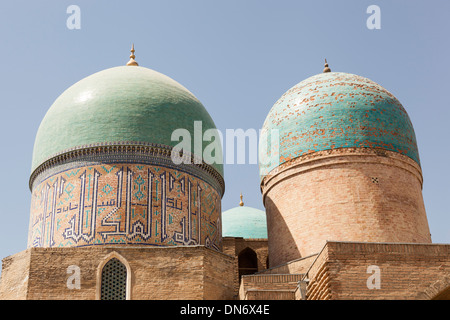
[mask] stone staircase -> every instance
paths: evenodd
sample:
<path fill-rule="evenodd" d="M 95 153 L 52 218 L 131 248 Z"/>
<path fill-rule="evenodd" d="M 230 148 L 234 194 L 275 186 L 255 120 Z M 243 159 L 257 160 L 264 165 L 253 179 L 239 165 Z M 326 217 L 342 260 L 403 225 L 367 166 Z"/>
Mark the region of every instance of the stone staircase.
<path fill-rule="evenodd" d="M 246 275 L 242 276 L 240 285 L 239 296 L 239 300 L 300 300 L 300 294 L 298 290 L 298 282 L 303 279 L 304 274 L 254 274 L 252 275 Z"/>

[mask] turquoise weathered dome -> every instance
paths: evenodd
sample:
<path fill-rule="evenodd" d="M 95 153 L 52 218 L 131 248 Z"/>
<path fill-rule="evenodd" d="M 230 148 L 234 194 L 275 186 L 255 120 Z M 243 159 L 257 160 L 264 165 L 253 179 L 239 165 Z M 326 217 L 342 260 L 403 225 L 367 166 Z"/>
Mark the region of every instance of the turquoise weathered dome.
<path fill-rule="evenodd" d="M 191 151 L 198 156 L 193 145 L 194 139 L 194 121 L 201 121 L 202 134 L 208 129 L 215 129 L 215 125 L 212 119 L 200 101 L 190 92 L 177 82 L 166 76 L 150 69 L 138 66 L 121 66 L 104 70 L 87 77 L 76 83 L 59 96 L 48 111 L 41 123 L 36 136 L 32 162 L 32 171 L 48 160 L 69 151 L 95 146 L 114 145 L 158 145 L 172 147 L 178 144 L 181 140 L 172 141 L 171 137 L 174 130 L 179 129 L 187 129 L 191 134 L 192 146 Z M 223 176 L 222 163 L 213 163 L 212 166 Z M 222 156 L 220 141 L 214 141 L 218 144 L 215 150 Z M 206 140 L 203 144 L 203 149 L 212 142 Z"/>
<path fill-rule="evenodd" d="M 260 142 L 260 172 L 262 177 L 278 166 L 292 159 L 309 153 L 340 148 L 364 147 L 371 148 L 379 148 L 400 153 L 409 157 L 420 165 L 418 150 L 414 130 L 408 115 L 399 101 L 389 92 L 381 86 L 366 78 L 352 74 L 336 72 L 326 72 L 311 77 L 299 83 L 286 92 L 275 104 L 270 111 L 263 125 Z M 279 136 L 279 148 L 273 147 L 270 143 L 272 134 Z"/>
<path fill-rule="evenodd" d="M 240 206 L 228 210 L 222 213 L 222 236 L 227 237 L 260 238 L 267 239 L 267 232 L 266 215 L 264 211 L 255 208 L 244 206 Z"/>

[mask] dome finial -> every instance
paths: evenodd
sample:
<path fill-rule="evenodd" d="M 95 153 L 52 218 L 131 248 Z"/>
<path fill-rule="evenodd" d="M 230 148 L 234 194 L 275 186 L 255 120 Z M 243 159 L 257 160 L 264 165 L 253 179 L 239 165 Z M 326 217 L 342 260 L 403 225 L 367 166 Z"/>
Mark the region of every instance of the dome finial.
<path fill-rule="evenodd" d="M 134 51 L 135 53 L 134 44 L 133 42 L 132 47 L 130 51 L 131 52 L 130 59 L 126 65 L 129 66 L 138 66 L 138 63 L 134 60 L 135 58 Z"/>
<path fill-rule="evenodd" d="M 244 206 L 243 200 L 243 196 L 241 192 L 240 197 L 240 201 L 239 205 L 242 206 Z"/>
<path fill-rule="evenodd" d="M 328 65 L 326 58 L 325 60 L 325 66 L 323 67 L 325 67 L 323 71 L 323 73 L 331 72 L 331 70 Z"/>

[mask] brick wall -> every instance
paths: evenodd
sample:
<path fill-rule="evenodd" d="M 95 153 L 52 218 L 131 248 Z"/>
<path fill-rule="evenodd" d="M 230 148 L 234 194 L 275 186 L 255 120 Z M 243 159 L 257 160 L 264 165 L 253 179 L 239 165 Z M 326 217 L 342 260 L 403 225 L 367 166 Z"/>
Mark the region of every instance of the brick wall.
<path fill-rule="evenodd" d="M 331 292 L 329 280 L 328 267 L 327 263 L 328 261 L 328 245 L 325 245 L 310 266 L 306 273 L 305 279 L 309 281 L 307 288 L 307 299 L 312 300 L 327 300 L 331 299 Z"/>
<path fill-rule="evenodd" d="M 223 240 L 224 253 L 238 256 L 240 252 L 247 248 L 252 249 L 256 253 L 258 261 L 258 271 L 261 271 L 267 268 L 268 254 L 268 250 L 267 239 L 248 239 L 240 238 L 225 237 Z"/>
<path fill-rule="evenodd" d="M 235 274 L 236 278 L 235 285 L 235 289 L 236 295 L 239 290 L 240 285 L 239 280 L 238 255 L 243 249 L 249 248 L 256 252 L 258 263 L 258 272 L 262 272 L 266 270 L 267 266 L 268 256 L 268 250 L 267 239 L 247 239 L 235 237 L 223 237 L 223 253 L 236 257 L 235 264 Z"/>
<path fill-rule="evenodd" d="M 204 280 L 203 278 L 204 288 L 203 299 L 210 300 L 233 300 L 237 298 L 238 290 L 236 283 L 238 283 L 238 275 L 235 271 L 237 268 L 237 263 L 236 259 L 229 259 L 232 257 L 226 257 L 226 261 L 223 254 L 216 252 L 210 250 L 209 254 L 204 256 Z"/>
<path fill-rule="evenodd" d="M 30 262 L 30 249 L 28 249 L 16 254 L 12 256 L 7 257 L 2 260 L 2 271 L 0 281 L 0 300 L 6 298 L 14 300 L 23 299 L 26 297 L 27 287 L 29 274 L 28 274 Z"/>
<path fill-rule="evenodd" d="M 294 260 L 278 266 L 263 271 L 264 274 L 301 274 L 306 273 L 306 272 L 311 265 L 314 260 L 317 256 L 317 254 Z"/>
<path fill-rule="evenodd" d="M 391 299 L 395 300 L 412 299 L 428 299 L 432 297 L 424 295 L 434 283 L 450 276 L 450 245 L 438 244 L 373 243 L 346 242 L 328 242 L 308 272 L 309 284 L 307 288 L 307 299 L 331 299 L 335 300 L 360 299 Z M 379 287 L 375 286 L 376 281 L 374 277 L 376 273 L 375 269 L 379 269 Z"/>
<path fill-rule="evenodd" d="M 32 248 L 7 258 L 3 262 L 2 281 L 0 285 L 0 299 L 95 299 L 99 297 L 99 287 L 102 263 L 112 255 L 117 255 L 126 262 L 130 271 L 130 287 L 129 294 L 131 299 L 147 299 L 152 300 L 165 299 L 169 300 L 184 299 L 232 299 L 236 296 L 235 287 L 235 263 L 234 258 L 202 246 L 157 248 L 151 247 L 103 246 L 99 247 L 71 248 Z M 80 289 L 68 289 L 67 282 L 70 276 L 67 272 L 67 268 L 72 265 L 79 267 L 81 283 Z"/>

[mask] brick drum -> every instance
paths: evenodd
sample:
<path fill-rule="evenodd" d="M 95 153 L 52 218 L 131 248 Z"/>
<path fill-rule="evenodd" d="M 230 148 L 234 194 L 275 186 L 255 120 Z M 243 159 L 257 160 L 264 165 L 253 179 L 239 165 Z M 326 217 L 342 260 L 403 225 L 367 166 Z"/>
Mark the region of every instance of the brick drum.
<path fill-rule="evenodd" d="M 319 152 L 294 159 L 272 171 L 270 176 L 266 176 L 261 185 L 267 216 L 270 264 L 271 267 L 319 252 L 327 240 L 339 241 L 430 243 L 431 238 L 422 195 L 422 176 L 420 166 L 409 157 L 397 153 L 379 149 L 359 148 L 343 148 Z"/>
<path fill-rule="evenodd" d="M 204 245 L 217 251 L 221 251 L 221 197 L 218 190 L 202 179 L 186 172 L 156 165 L 121 163 L 82 166 L 63 170 L 57 167 L 53 169 L 54 173 L 34 184 L 32 194 L 28 247 L 67 247 L 106 244 L 125 244 L 163 246 L 172 245 Z"/>

